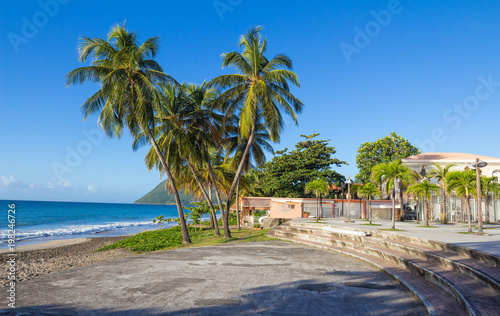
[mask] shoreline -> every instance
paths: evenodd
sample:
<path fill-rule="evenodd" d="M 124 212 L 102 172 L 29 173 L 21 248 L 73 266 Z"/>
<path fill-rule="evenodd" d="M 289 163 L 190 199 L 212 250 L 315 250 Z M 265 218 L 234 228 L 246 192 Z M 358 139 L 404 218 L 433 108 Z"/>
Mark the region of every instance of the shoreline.
<path fill-rule="evenodd" d="M 16 247 L 16 280 L 18 284 L 22 282 L 59 271 L 94 264 L 100 262 L 133 256 L 139 254 L 132 251 L 124 249 L 112 249 L 98 252 L 94 251 L 96 250 L 134 234 L 126 234 L 128 235 L 70 239 L 54 240 L 46 242 Z M 3 266 L 6 266 L 10 257 L 6 255 L 8 249 L 2 249 L 1 254 L 1 261 Z M 0 286 L 5 287 L 11 281 L 7 279 L 7 274 L 0 275 Z"/>

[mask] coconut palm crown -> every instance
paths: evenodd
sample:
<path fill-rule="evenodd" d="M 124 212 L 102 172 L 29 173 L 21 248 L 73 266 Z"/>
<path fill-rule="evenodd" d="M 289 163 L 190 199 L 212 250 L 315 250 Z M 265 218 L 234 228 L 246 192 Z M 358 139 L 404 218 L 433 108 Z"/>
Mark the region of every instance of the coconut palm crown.
<path fill-rule="evenodd" d="M 249 153 L 250 148 L 254 141 L 258 117 L 262 117 L 269 134 L 271 141 L 279 141 L 280 133 L 284 127 L 283 112 L 291 116 L 297 125 L 296 113 L 301 113 L 304 104 L 291 93 L 289 83 L 298 87 L 300 86 L 297 76 L 292 70 L 292 61 L 285 55 L 279 54 L 270 60 L 265 56 L 267 45 L 267 39 L 262 37 L 261 33 L 262 27 L 254 27 L 241 37 L 239 43 L 242 52 L 229 52 L 222 55 L 223 60 L 222 67 L 235 67 L 239 73 L 219 76 L 209 82 L 209 86 L 214 86 L 224 90 L 219 97 L 216 104 L 225 115 L 227 119 L 236 114 L 239 118 L 240 138 L 246 140 L 247 145 L 243 153 L 234 179 L 229 192 L 224 221 L 228 220 L 227 216 L 237 184 L 242 172 Z M 225 231 L 225 237 L 231 238 L 229 230 Z"/>

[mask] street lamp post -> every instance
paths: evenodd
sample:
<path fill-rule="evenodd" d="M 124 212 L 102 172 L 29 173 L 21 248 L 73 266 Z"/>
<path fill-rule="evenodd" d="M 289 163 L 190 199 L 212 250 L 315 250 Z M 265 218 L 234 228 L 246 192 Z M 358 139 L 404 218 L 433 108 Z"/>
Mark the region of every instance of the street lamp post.
<path fill-rule="evenodd" d="M 477 197 L 477 201 L 478 223 L 478 234 L 482 234 L 483 232 L 482 212 L 481 201 L 481 189 L 480 168 L 486 167 L 487 163 L 483 161 L 480 162 L 479 158 L 476 158 L 476 163 L 473 165 L 476 169 L 476 184 L 477 191 L 476 189 Z"/>
<path fill-rule="evenodd" d="M 345 185 L 343 182 L 341 185 L 342 192 L 341 195 L 342 200 L 341 215 L 340 217 L 343 217 L 344 215 L 344 191 Z"/>
<path fill-rule="evenodd" d="M 353 182 L 350 178 L 350 174 L 346 182 L 348 185 L 348 191 L 347 195 L 348 201 L 348 216 L 347 221 L 350 222 L 350 212 L 351 214 L 350 201 L 351 197 L 350 192 L 351 185 Z"/>

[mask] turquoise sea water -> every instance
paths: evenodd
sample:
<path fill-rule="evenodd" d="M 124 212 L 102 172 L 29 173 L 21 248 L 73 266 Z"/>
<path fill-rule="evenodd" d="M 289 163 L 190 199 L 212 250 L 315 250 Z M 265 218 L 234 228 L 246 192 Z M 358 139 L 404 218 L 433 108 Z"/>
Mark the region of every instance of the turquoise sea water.
<path fill-rule="evenodd" d="M 175 205 L 151 205 L 104 203 L 60 202 L 22 201 L 0 200 L 0 248 L 6 248 L 8 237 L 8 216 L 9 204 L 15 204 L 15 216 L 16 242 L 17 246 L 57 239 L 63 239 L 108 236 L 115 236 L 143 231 L 158 228 L 157 224 L 152 223 L 153 219 L 161 215 L 172 218 L 177 217 L 177 210 Z"/>

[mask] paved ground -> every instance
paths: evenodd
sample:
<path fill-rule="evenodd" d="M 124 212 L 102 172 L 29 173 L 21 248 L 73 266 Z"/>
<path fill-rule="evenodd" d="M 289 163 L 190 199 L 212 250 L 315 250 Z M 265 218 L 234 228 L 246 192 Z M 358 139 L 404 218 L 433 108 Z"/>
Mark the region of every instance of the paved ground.
<path fill-rule="evenodd" d="M 258 242 L 187 249 L 141 255 L 63 271 L 19 284 L 17 294 L 17 306 L 24 306 L 8 313 L 14 315 L 28 313 L 39 315 L 57 313 L 99 315 L 116 313 L 133 315 L 150 314 L 191 315 L 251 314 L 294 315 L 426 315 L 424 308 L 407 290 L 385 274 L 364 263 L 342 255 L 281 241 Z"/>
<path fill-rule="evenodd" d="M 443 224 L 433 223 L 429 223 L 438 228 L 433 228 L 417 227 L 425 224 L 421 223 L 417 225 L 415 221 L 408 221 L 402 222 L 396 221 L 396 228 L 405 231 L 397 232 L 399 234 L 407 235 L 425 239 L 443 242 L 462 246 L 478 250 L 500 256 L 500 224 L 487 224 L 483 226 L 488 229 L 484 230 L 485 235 L 475 235 L 461 234 L 458 232 L 467 232 L 468 228 L 464 223 Z M 354 219 L 354 223 L 345 223 L 345 218 L 326 218 L 321 220 L 332 225 L 343 226 L 366 230 L 378 230 L 382 228 L 391 228 L 391 221 L 385 220 L 374 220 L 373 222 L 383 226 L 366 226 L 367 221 L 364 220 Z M 305 222 L 312 222 L 314 219 L 299 218 L 292 221 Z M 477 232 L 476 227 L 472 231 Z"/>

